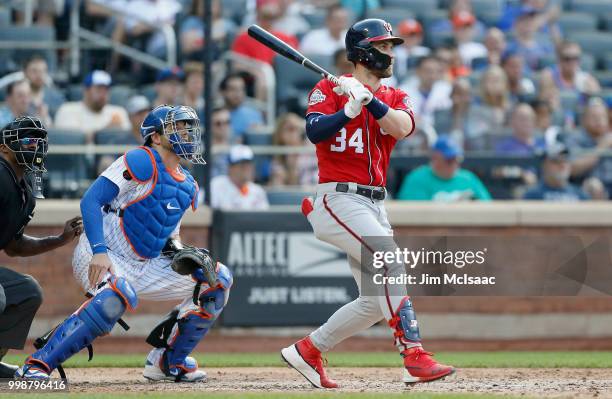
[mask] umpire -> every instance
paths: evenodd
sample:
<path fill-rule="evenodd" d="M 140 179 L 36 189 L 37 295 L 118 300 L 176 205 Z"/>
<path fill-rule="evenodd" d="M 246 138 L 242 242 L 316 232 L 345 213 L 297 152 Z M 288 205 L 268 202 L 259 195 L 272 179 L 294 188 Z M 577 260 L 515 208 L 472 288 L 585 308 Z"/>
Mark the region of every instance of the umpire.
<path fill-rule="evenodd" d="M 3 209 L 0 213 L 0 250 L 4 250 L 8 256 L 34 256 L 60 247 L 69 243 L 83 231 L 81 217 L 76 217 L 66 222 L 63 233 L 57 236 L 38 238 L 28 236 L 23 233 L 26 226 L 34 214 L 35 198 L 42 198 L 40 185 L 47 148 L 47 131 L 38 118 L 26 116 L 17 118 L 2 129 L 0 145 L 0 205 Z M 42 292 L 38 283 L 34 278 L 0 266 L 0 360 L 11 349 L 23 349 L 33 319 L 42 302 Z M 17 367 L 0 362 L 0 378 L 12 378 Z M 27 174 L 32 174 L 33 189 L 23 176 Z"/>

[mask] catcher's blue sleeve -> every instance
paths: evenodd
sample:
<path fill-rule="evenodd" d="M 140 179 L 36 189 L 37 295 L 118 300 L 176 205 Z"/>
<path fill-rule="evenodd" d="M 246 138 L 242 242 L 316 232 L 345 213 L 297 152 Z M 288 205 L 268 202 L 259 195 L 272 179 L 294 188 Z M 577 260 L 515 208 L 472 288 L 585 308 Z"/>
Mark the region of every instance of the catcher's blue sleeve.
<path fill-rule="evenodd" d="M 328 115 L 317 113 L 312 113 L 307 115 L 306 132 L 307 136 L 312 143 L 316 144 L 332 136 L 342 129 L 351 119 L 345 114 L 343 108 L 336 113 Z"/>
<path fill-rule="evenodd" d="M 80 203 L 80 207 L 83 220 L 84 230 L 89 241 L 93 254 L 104 253 L 108 252 L 104 240 L 102 207 L 114 199 L 119 193 L 119 187 L 107 178 L 102 176 L 94 181 L 84 195 Z"/>

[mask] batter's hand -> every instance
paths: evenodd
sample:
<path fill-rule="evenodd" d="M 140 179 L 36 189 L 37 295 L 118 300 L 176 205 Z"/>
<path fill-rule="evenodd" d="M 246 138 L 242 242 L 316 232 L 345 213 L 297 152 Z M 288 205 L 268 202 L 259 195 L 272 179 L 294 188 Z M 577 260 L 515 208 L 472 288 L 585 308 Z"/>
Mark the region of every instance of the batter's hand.
<path fill-rule="evenodd" d="M 352 77 L 341 76 L 338 80 L 340 84 L 332 89 L 336 94 L 341 95 L 345 95 L 349 96 L 349 92 L 351 88 L 360 86 L 363 87 L 362 83 L 357 80 L 356 78 Z"/>
<path fill-rule="evenodd" d="M 82 219 L 79 215 L 65 222 L 64 230 L 60 237 L 64 243 L 69 243 L 75 238 L 81 235 L 83 231 L 83 224 Z"/>
<path fill-rule="evenodd" d="M 351 99 L 345 104 L 344 108 L 344 112 L 347 117 L 351 119 L 353 119 L 357 117 L 357 116 L 361 114 L 362 108 L 363 105 L 361 101 L 353 99 Z"/>
<path fill-rule="evenodd" d="M 373 95 L 365 86 L 361 85 L 362 86 L 355 86 L 350 89 L 348 93 L 349 97 L 353 100 L 358 101 L 364 105 L 368 104 L 372 99 Z"/>
<path fill-rule="evenodd" d="M 106 253 L 101 253 L 99 254 L 94 254 L 90 262 L 88 272 L 88 276 L 91 289 L 95 290 L 98 284 L 102 282 L 108 272 L 114 275 L 115 271 L 110 259 Z"/>

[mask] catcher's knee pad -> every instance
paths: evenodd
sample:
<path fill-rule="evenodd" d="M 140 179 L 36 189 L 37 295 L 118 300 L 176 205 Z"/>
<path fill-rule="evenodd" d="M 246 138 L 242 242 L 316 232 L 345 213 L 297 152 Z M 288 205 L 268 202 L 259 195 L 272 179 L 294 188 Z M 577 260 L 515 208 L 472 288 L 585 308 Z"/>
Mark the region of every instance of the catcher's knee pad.
<path fill-rule="evenodd" d="M 95 338 L 109 333 L 127 308 L 135 308 L 137 304 L 137 295 L 127 280 L 113 276 L 107 282 L 107 287 L 86 302 L 74 313 L 63 322 L 55 328 L 45 345 L 26 360 L 26 364 L 35 364 L 48 373 L 73 355 L 92 343 Z"/>
<path fill-rule="evenodd" d="M 416 343 L 421 341 L 421 339 L 418 324 L 412 303 L 407 295 L 402 301 L 395 314 L 389 322 L 390 327 L 394 330 L 394 335 L 402 344 L 407 343 Z"/>

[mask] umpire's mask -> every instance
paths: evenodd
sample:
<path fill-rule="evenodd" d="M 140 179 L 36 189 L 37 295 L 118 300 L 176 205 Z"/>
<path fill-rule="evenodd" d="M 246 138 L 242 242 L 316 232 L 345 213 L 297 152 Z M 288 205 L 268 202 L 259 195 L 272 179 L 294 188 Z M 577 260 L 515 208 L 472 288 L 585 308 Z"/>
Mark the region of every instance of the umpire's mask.
<path fill-rule="evenodd" d="M 38 117 L 25 116 L 17 118 L 6 126 L 2 132 L 2 143 L 8 147 L 15 155 L 16 160 L 19 165 L 24 167 L 29 174 L 32 174 L 32 179 L 33 191 L 36 198 L 43 198 L 42 193 L 42 173 L 46 172 L 44 164 L 48 148 L 48 142 L 47 131 Z"/>

